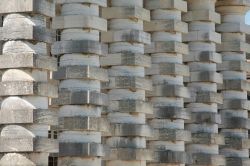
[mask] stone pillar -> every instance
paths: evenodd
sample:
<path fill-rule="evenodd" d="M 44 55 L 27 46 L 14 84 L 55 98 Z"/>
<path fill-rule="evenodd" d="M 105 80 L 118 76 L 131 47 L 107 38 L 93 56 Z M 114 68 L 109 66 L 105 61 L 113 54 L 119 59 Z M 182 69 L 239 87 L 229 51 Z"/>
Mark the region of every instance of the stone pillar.
<path fill-rule="evenodd" d="M 101 133 L 105 127 L 101 118 L 102 107 L 107 105 L 107 96 L 101 92 L 101 82 L 107 81 L 108 79 L 107 71 L 100 68 L 100 56 L 106 55 L 107 47 L 100 43 L 100 31 L 107 31 L 107 20 L 100 18 L 100 7 L 106 6 L 106 0 L 76 0 L 72 1 L 62 0 L 57 0 L 58 14 L 53 20 L 53 28 L 58 30 L 58 41 L 53 44 L 52 51 L 53 54 L 58 56 L 59 62 L 59 70 L 53 74 L 55 80 L 60 80 L 59 89 L 59 98 L 52 101 L 54 105 L 59 106 L 59 125 L 61 131 L 59 137 L 59 166 L 66 166 L 70 165 L 79 166 L 101 166 L 102 157 L 104 156 L 104 149 L 101 143 Z"/>
<path fill-rule="evenodd" d="M 218 105 L 224 103 L 221 94 L 217 93 L 218 87 L 223 83 L 222 75 L 216 72 L 216 65 L 221 63 L 221 55 L 216 52 L 216 44 L 221 43 L 221 35 L 215 32 L 215 24 L 220 24 L 220 15 L 215 12 L 215 6 L 216 0 L 187 0 L 188 6 L 188 12 L 183 17 L 184 21 L 188 22 L 189 29 L 189 33 L 183 36 L 183 40 L 189 44 L 189 52 L 188 56 L 184 57 L 184 61 L 189 65 L 190 72 L 190 76 L 185 80 L 191 92 L 191 98 L 186 103 L 186 109 L 191 115 L 191 119 L 185 123 L 185 128 L 191 131 L 192 135 L 192 142 L 186 145 L 186 150 L 191 156 L 193 160 L 191 165 L 208 166 L 206 165 L 215 166 L 226 165 L 223 156 L 219 155 L 219 145 L 224 143 L 223 137 L 218 134 L 218 127 L 221 123 L 221 119 L 218 113 Z"/>
<path fill-rule="evenodd" d="M 0 14 L 3 15 L 3 21 L 0 28 L 0 39 L 3 43 L 2 55 L 0 55 L 0 66 L 1 72 L 0 93 L 1 99 L 0 122 L 1 126 L 0 139 L 0 152 L 1 154 L 0 165 L 23 165 L 27 166 L 44 165 L 48 165 L 54 154 L 58 153 L 58 147 L 56 127 L 58 123 L 56 112 L 49 107 L 51 98 L 57 98 L 57 83 L 51 80 L 51 72 L 57 69 L 56 59 L 50 56 L 50 46 L 54 39 L 54 33 L 50 30 L 51 18 L 54 16 L 55 8 L 53 1 L 41 0 L 1 0 L 0 5 Z"/>
<path fill-rule="evenodd" d="M 223 104 L 220 108 L 220 112 L 222 119 L 221 132 L 225 137 L 225 145 L 220 147 L 220 154 L 226 156 L 226 166 L 245 166 L 250 165 L 249 154 L 249 150 L 250 142 L 248 138 L 249 122 L 248 116 L 249 102 L 247 99 L 247 93 L 250 89 L 250 85 L 247 79 L 247 74 L 250 70 L 250 66 L 247 62 L 246 57 L 246 53 L 250 53 L 250 45 L 246 43 L 246 33 L 249 33 L 250 27 L 245 25 L 245 13 L 249 10 L 250 2 L 233 0 L 228 1 L 224 0 L 219 0 L 216 5 L 216 11 L 221 14 L 222 23 L 216 27 L 217 32 L 220 32 L 222 36 L 222 44 L 217 46 L 217 51 L 221 53 L 222 57 L 222 64 L 218 65 L 217 70 L 221 72 L 223 76 L 223 84 L 220 88 L 224 98 Z"/>
<path fill-rule="evenodd" d="M 157 166 L 161 165 L 168 166 L 183 166 L 187 163 L 187 159 L 185 151 L 185 142 L 191 140 L 190 132 L 184 130 L 184 120 L 190 118 L 184 109 L 184 98 L 190 97 L 187 89 L 183 84 L 183 76 L 188 76 L 189 72 L 188 67 L 183 64 L 183 55 L 188 54 L 188 46 L 182 43 L 182 34 L 187 33 L 188 29 L 187 23 L 182 22 L 182 12 L 187 12 L 187 3 L 182 0 L 146 0 L 145 7 L 151 11 L 151 22 L 146 22 L 144 25 L 144 30 L 151 33 L 152 43 L 146 47 L 145 52 L 151 55 L 152 63 L 151 68 L 147 69 L 146 73 L 153 82 L 153 90 L 147 93 L 149 100 L 153 105 L 154 114 L 149 119 L 149 123 L 154 130 L 154 137 L 148 141 L 148 147 L 154 151 L 155 157 L 153 161 L 149 161 L 147 165 L 150 166 Z"/>
<path fill-rule="evenodd" d="M 145 78 L 145 68 L 149 67 L 151 63 L 149 57 L 144 54 L 144 45 L 150 43 L 150 34 L 143 32 L 143 21 L 150 21 L 150 12 L 143 8 L 143 0 L 110 0 L 108 8 L 104 8 L 101 15 L 108 20 L 109 29 L 107 33 L 102 33 L 102 41 L 109 44 L 109 54 L 101 59 L 101 66 L 108 68 L 109 79 L 109 83 L 103 85 L 103 89 L 107 91 L 110 101 L 107 114 L 107 118 L 111 124 L 111 134 L 105 140 L 106 144 L 110 147 L 110 155 L 106 157 L 106 166 L 146 166 L 146 161 L 151 159 L 152 155 L 146 147 L 146 138 L 152 136 L 151 130 L 146 123 L 146 114 L 152 114 L 152 109 L 149 104 L 145 101 L 145 91 L 152 88 L 151 82 Z"/>

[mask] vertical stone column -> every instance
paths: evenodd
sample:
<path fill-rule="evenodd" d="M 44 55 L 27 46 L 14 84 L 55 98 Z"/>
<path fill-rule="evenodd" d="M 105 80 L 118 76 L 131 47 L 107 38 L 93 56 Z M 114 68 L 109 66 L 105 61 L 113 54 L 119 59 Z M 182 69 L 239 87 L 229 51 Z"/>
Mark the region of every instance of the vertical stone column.
<path fill-rule="evenodd" d="M 42 165 L 49 165 L 49 157 L 54 153 L 58 153 L 57 133 L 55 127 L 58 122 L 56 112 L 49 108 L 49 102 L 51 98 L 57 97 L 57 83 L 51 80 L 51 71 L 55 71 L 57 67 L 55 58 L 50 57 L 50 46 L 54 39 L 54 35 L 50 28 L 50 19 L 54 16 L 55 8 L 53 1 L 41 0 L 9 0 L 1 0 L 0 5 L 0 12 L 4 17 L 0 29 L 0 40 L 3 41 L 3 50 L 0 56 L 1 81 L 0 84 L 0 96 L 2 97 L 0 115 L 1 132 L 0 133 L 0 152 L 1 154 L 0 165 L 25 165 L 29 166 Z"/>
<path fill-rule="evenodd" d="M 150 101 L 153 105 L 154 115 L 149 119 L 149 123 L 154 130 L 154 138 L 148 141 L 148 147 L 154 151 L 155 157 L 153 161 L 149 161 L 147 165 L 152 166 L 166 165 L 167 166 L 182 166 L 187 163 L 187 159 L 185 151 L 185 142 L 190 140 L 190 132 L 184 130 L 184 120 L 190 118 L 184 109 L 184 98 L 190 97 L 187 89 L 183 84 L 183 76 L 188 76 L 189 72 L 188 67 L 183 64 L 183 55 L 188 54 L 188 46 L 182 43 L 182 34 L 188 31 L 187 23 L 182 22 L 181 19 L 182 12 L 187 12 L 187 3 L 182 0 L 146 0 L 145 7 L 151 11 L 151 22 L 146 22 L 144 25 L 144 29 L 152 34 L 152 43 L 146 47 L 145 52 L 151 55 L 152 63 L 151 68 L 147 69 L 146 73 L 151 79 L 153 83 L 153 90 L 146 94 Z"/>
<path fill-rule="evenodd" d="M 105 138 L 105 142 L 111 149 L 110 155 L 106 159 L 106 166 L 146 166 L 146 161 L 151 159 L 152 155 L 146 147 L 146 138 L 152 136 L 152 133 L 149 127 L 146 123 L 146 114 L 152 114 L 152 109 L 149 104 L 145 102 L 145 91 L 152 88 L 151 82 L 145 78 L 145 68 L 150 66 L 150 58 L 144 54 L 144 45 L 150 43 L 150 34 L 143 32 L 143 22 L 151 20 L 149 11 L 143 8 L 143 0 L 111 0 L 108 8 L 104 8 L 101 15 L 108 20 L 109 29 L 107 33 L 102 33 L 102 41 L 109 44 L 109 52 L 108 56 L 101 59 L 102 66 L 108 68 L 109 79 L 109 83 L 103 85 L 103 89 L 107 90 L 110 102 L 108 109 L 107 117 L 111 125 L 111 135 Z"/>
<path fill-rule="evenodd" d="M 101 6 L 106 6 L 106 0 L 78 0 L 72 1 L 62 0 L 58 0 L 58 16 L 55 17 L 53 21 L 53 28 L 58 30 L 59 39 L 60 41 L 55 42 L 52 48 L 53 54 L 58 56 L 59 60 L 59 67 L 58 71 L 54 73 L 54 79 L 60 80 L 59 91 L 59 98 L 52 101 L 54 105 L 59 106 L 59 125 L 61 131 L 59 137 L 59 165 L 62 166 L 70 165 L 79 166 L 101 166 L 102 157 L 104 156 L 104 150 L 101 141 L 101 132 L 104 127 L 102 122 L 101 115 L 103 107 L 107 105 L 107 96 L 101 92 L 101 82 L 107 81 L 108 79 L 107 71 L 100 68 L 100 56 L 106 55 L 107 47 L 100 43 L 100 31 L 107 31 L 107 21 L 100 17 L 99 11 Z"/>
<path fill-rule="evenodd" d="M 250 52 L 250 45 L 246 43 L 246 33 L 248 33 L 250 28 L 245 25 L 245 14 L 249 9 L 250 3 L 246 1 L 239 1 L 233 0 L 227 1 L 223 0 L 219 0 L 216 5 L 216 9 L 221 15 L 222 23 L 216 27 L 216 30 L 222 34 L 222 44 L 217 46 L 217 51 L 221 53 L 222 57 L 222 64 L 217 66 L 217 70 L 222 73 L 224 82 L 220 89 L 222 92 L 224 99 L 223 104 L 220 108 L 220 112 L 222 119 L 221 132 L 225 137 L 225 145 L 220 147 L 220 154 L 226 156 L 226 166 L 245 166 L 250 165 L 249 154 L 249 143 L 248 135 L 249 125 L 248 112 L 250 103 L 247 99 L 247 93 L 250 89 L 250 85 L 247 79 L 247 72 L 249 72 L 250 66 L 247 62 L 245 54 Z"/>
<path fill-rule="evenodd" d="M 192 142 L 186 145 L 186 150 L 191 156 L 193 160 L 192 165 L 209 165 L 214 166 L 225 165 L 224 157 L 219 155 L 219 145 L 224 143 L 223 137 L 218 134 L 218 125 L 221 124 L 221 119 L 218 113 L 218 105 L 223 103 L 222 97 L 220 93 L 217 94 L 218 86 L 222 84 L 222 75 L 216 72 L 216 65 L 221 62 L 221 55 L 216 52 L 216 44 L 221 43 L 221 35 L 215 32 L 215 23 L 220 24 L 220 15 L 215 12 L 215 6 L 216 0 L 187 0 L 188 6 L 188 12 L 183 16 L 183 20 L 189 23 L 189 33 L 183 37 L 183 41 L 188 42 L 189 48 L 189 52 L 188 56 L 184 57 L 184 61 L 189 65 L 190 73 L 190 77 L 185 80 L 191 92 L 191 98 L 186 103 L 187 111 L 191 113 L 191 120 L 187 121 L 185 127 L 186 129 L 191 131 L 192 135 Z"/>

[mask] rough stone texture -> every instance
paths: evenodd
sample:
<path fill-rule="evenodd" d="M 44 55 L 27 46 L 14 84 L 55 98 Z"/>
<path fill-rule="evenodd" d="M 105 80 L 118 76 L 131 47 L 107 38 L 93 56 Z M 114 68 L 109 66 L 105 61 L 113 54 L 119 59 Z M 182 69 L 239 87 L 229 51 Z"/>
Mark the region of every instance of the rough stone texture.
<path fill-rule="evenodd" d="M 188 165 L 197 166 L 195 165 L 204 166 L 218 166 L 225 165 L 225 160 L 222 155 L 219 155 L 219 145 L 224 144 L 223 137 L 218 135 L 218 127 L 221 123 L 221 118 L 217 111 L 218 105 L 223 103 L 222 95 L 217 92 L 218 87 L 222 82 L 222 76 L 216 72 L 216 67 L 217 63 L 221 63 L 221 58 L 220 54 L 216 53 L 216 44 L 221 44 L 221 35 L 215 32 L 215 24 L 220 22 L 220 14 L 215 12 L 215 6 L 216 0 L 207 0 L 201 1 L 191 0 L 187 0 L 188 6 L 188 12 L 183 15 L 183 20 L 187 22 L 189 27 L 189 32 L 183 36 L 183 40 L 189 44 L 189 53 L 184 60 L 188 65 L 190 70 L 190 77 L 184 80 L 191 91 L 191 97 L 186 100 L 186 109 L 191 115 L 191 119 L 185 122 L 185 129 L 191 131 L 192 135 L 192 141 L 186 145 L 186 151 L 192 158 L 192 162 Z"/>
<path fill-rule="evenodd" d="M 59 39 L 52 45 L 52 54 L 59 56 L 59 70 L 53 73 L 53 78 L 60 81 L 59 86 L 59 97 L 51 101 L 54 106 L 58 106 L 59 112 L 59 128 L 61 132 L 59 135 L 59 160 L 58 165 L 91 166 L 101 166 L 101 160 L 105 153 L 105 149 L 102 144 L 101 139 L 101 132 L 108 133 L 109 127 L 107 121 L 101 119 L 102 107 L 108 105 L 107 95 L 101 92 L 101 83 L 108 81 L 108 74 L 106 70 L 100 68 L 99 57 L 107 54 L 107 46 L 101 43 L 99 37 L 100 31 L 107 31 L 107 23 L 106 19 L 100 17 L 99 9 L 106 5 L 106 1 L 100 0 L 72 0 L 74 1 L 57 0 L 58 11 L 57 16 L 53 18 L 52 27 L 58 31 Z"/>
<path fill-rule="evenodd" d="M 191 135 L 189 131 L 184 130 L 184 120 L 190 119 L 190 114 L 188 114 L 184 108 L 184 98 L 190 97 L 190 94 L 188 90 L 183 84 L 183 76 L 189 76 L 189 68 L 183 64 L 183 59 L 188 53 L 188 46 L 183 43 L 182 35 L 188 32 L 188 24 L 182 21 L 182 12 L 186 12 L 187 8 L 187 3 L 182 0 L 173 1 L 171 0 L 146 0 L 145 5 L 151 12 L 151 21 L 144 24 L 144 29 L 152 34 L 151 44 L 146 46 L 145 51 L 147 53 L 151 56 L 152 62 L 151 67 L 146 70 L 146 73 L 153 82 L 153 89 L 146 93 L 149 101 L 153 104 L 154 115 L 148 118 L 148 122 L 154 130 L 154 137 L 148 140 L 148 146 L 155 154 L 153 161 L 149 161 L 147 165 L 152 166 L 160 165 L 183 166 L 189 163 L 191 158 L 185 153 L 185 142 L 189 142 L 191 138 Z"/>
<path fill-rule="evenodd" d="M 57 82 L 50 79 L 51 72 L 57 70 L 57 63 L 55 58 L 51 57 L 49 48 L 51 44 L 55 39 L 55 32 L 51 30 L 50 23 L 50 19 L 55 15 L 55 5 L 53 1 L 41 0 L 42 1 L 28 0 L 13 0 L 5 1 L 0 2 L 0 14 L 4 16 L 3 25 L 0 29 L 0 39 L 3 43 L 2 55 L 0 55 L 0 67 L 1 71 L 0 94 L 2 98 L 0 113 L 1 134 L 0 135 L 0 159 L 0 165 L 13 166 L 23 165 L 27 166 L 44 165 L 49 165 L 49 158 L 52 154 L 56 155 L 59 151 L 58 142 L 53 135 L 57 134 L 58 116 L 56 110 L 50 108 L 48 100 L 58 97 Z"/>
<path fill-rule="evenodd" d="M 111 0 L 109 6 L 102 10 L 102 16 L 108 20 L 109 27 L 108 32 L 103 32 L 101 35 L 101 40 L 105 43 L 109 44 L 109 54 L 105 57 L 101 57 L 101 65 L 106 68 L 108 68 L 109 82 L 103 84 L 102 88 L 109 94 L 110 103 L 107 109 L 106 116 L 110 123 L 111 130 L 110 134 L 112 134 L 105 138 L 106 145 L 110 147 L 110 152 L 106 153 L 110 155 L 105 157 L 105 161 L 106 166 L 123 165 L 146 166 L 146 160 L 152 160 L 154 155 L 146 146 L 146 137 L 152 137 L 152 130 L 147 125 L 146 116 L 152 114 L 152 108 L 145 98 L 145 92 L 152 89 L 152 84 L 150 80 L 145 77 L 145 68 L 151 66 L 150 56 L 144 55 L 144 45 L 151 44 L 151 38 L 150 34 L 143 31 L 143 22 L 150 21 L 150 12 L 143 8 L 143 0 L 126 1 L 116 0 Z"/>
<path fill-rule="evenodd" d="M 221 130 L 221 134 L 225 136 L 225 145 L 220 145 L 220 154 L 225 156 L 227 166 L 237 165 L 246 166 L 250 164 L 249 157 L 248 133 L 249 127 L 248 110 L 249 110 L 247 98 L 247 93 L 249 90 L 249 84 L 247 81 L 247 72 L 249 72 L 249 64 L 246 59 L 246 56 L 249 52 L 249 45 L 246 40 L 246 34 L 249 34 L 249 26 L 245 25 L 245 15 L 250 6 L 249 2 L 238 1 L 234 0 L 226 1 L 222 0 L 218 0 L 216 7 L 216 11 L 221 14 L 221 24 L 216 27 L 217 32 L 221 33 L 222 39 L 222 44 L 217 46 L 217 51 L 221 53 L 222 57 L 222 65 L 217 66 L 217 70 L 223 75 L 223 84 L 220 89 L 224 97 L 223 106 L 219 109 L 223 123 L 220 126 Z"/>

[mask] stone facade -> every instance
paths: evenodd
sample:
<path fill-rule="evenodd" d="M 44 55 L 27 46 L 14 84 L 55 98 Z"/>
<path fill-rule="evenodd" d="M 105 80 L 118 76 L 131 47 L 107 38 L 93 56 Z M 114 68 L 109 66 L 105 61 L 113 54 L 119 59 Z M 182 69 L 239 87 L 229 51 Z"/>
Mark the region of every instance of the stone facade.
<path fill-rule="evenodd" d="M 250 147 L 249 134 L 250 124 L 248 112 L 250 108 L 248 97 L 250 85 L 247 79 L 250 68 L 247 58 L 250 52 L 250 46 L 246 38 L 250 33 L 250 26 L 245 24 L 245 14 L 250 8 L 250 2 L 246 0 L 0 0 L 0 137 L 0 166 L 196 166 L 250 166 L 249 151 Z"/>

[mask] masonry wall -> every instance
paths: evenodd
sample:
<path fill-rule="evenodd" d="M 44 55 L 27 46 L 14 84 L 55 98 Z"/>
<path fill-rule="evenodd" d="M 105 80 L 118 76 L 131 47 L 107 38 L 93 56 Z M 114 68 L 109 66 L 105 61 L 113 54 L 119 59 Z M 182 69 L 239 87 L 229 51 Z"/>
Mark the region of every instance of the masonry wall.
<path fill-rule="evenodd" d="M 250 166 L 249 153 L 250 143 L 248 135 L 249 125 L 248 111 L 250 106 L 247 96 L 250 86 L 246 76 L 250 70 L 247 56 L 250 52 L 250 46 L 246 40 L 246 35 L 250 33 L 250 27 L 245 24 L 245 13 L 249 10 L 250 2 L 242 0 L 57 0 L 0 0 L 0 137 L 0 166 L 149 166 Z"/>

